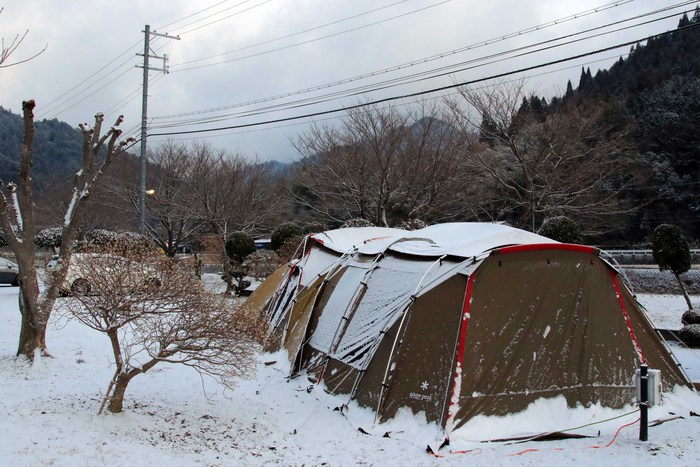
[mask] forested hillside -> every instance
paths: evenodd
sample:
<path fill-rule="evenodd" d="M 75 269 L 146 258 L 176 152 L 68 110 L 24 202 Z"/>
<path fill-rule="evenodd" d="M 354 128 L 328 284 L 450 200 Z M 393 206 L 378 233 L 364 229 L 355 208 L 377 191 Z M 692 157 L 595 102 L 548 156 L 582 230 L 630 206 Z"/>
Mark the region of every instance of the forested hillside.
<path fill-rule="evenodd" d="M 557 112 L 572 101 L 578 105 L 585 101 L 598 100 L 611 129 L 628 129 L 638 152 L 638 165 L 650 171 L 650 181 L 642 188 L 635 189 L 629 196 L 641 208 L 630 222 L 623 238 L 641 241 L 659 223 L 672 223 L 680 225 L 695 239 L 700 238 L 700 200 L 697 195 L 700 187 L 700 64 L 700 9 L 696 8 L 692 19 L 685 15 L 681 18 L 677 29 L 671 34 L 649 39 L 646 44 L 633 46 L 625 59 L 621 58 L 608 70 L 600 70 L 593 76 L 589 68 L 582 69 L 577 88 L 569 82 L 565 95 L 554 98 L 548 103 L 544 99 L 535 97 L 523 103 L 520 111 L 546 115 Z"/>
<path fill-rule="evenodd" d="M 82 139 L 80 131 L 63 122 L 54 119 L 37 121 L 35 125 L 36 129 L 34 141 L 34 168 L 33 173 L 36 186 L 39 190 L 44 189 L 46 180 L 55 176 L 62 180 L 73 175 L 79 168 L 82 151 Z M 0 180 L 6 181 L 17 181 L 18 167 L 23 136 L 23 126 L 21 116 L 0 107 Z"/>

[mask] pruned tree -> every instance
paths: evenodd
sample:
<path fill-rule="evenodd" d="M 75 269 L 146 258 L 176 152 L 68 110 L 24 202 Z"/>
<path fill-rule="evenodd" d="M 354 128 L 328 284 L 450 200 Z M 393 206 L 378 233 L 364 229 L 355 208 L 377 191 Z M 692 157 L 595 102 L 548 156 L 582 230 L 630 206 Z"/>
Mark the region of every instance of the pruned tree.
<path fill-rule="evenodd" d="M 606 120 L 602 103 L 595 101 L 570 102 L 545 116 L 520 110 L 527 93 L 524 82 L 498 84 L 483 90 L 461 88 L 458 97 L 445 101 L 453 116 L 452 124 L 459 129 L 466 149 L 465 156 L 491 184 L 492 188 L 480 202 L 501 204 L 498 220 L 509 220 L 519 227 L 535 231 L 546 218 L 561 215 L 577 218 L 590 234 L 598 234 L 619 228 L 616 217 L 632 212 L 640 206 L 630 201 L 629 189 L 641 185 L 647 175 L 642 164 L 635 158 L 636 152 L 630 137 L 630 127 Z"/>
<path fill-rule="evenodd" d="M 134 377 L 147 372 L 160 363 L 175 363 L 187 365 L 201 373 L 212 376 L 227 387 L 233 387 L 237 379 L 254 373 L 255 356 L 265 327 L 255 317 L 237 312 L 236 302 L 208 291 L 189 269 L 183 268 L 171 259 L 161 255 L 155 256 L 147 252 L 129 253 L 127 247 L 117 250 L 124 255 L 111 254 L 90 256 L 80 265 L 91 278 L 91 294 L 76 294 L 65 302 L 64 311 L 85 325 L 104 334 L 110 342 L 115 365 L 115 371 L 100 409 L 107 403 L 107 410 L 113 413 L 122 412 L 127 388 Z"/>
<path fill-rule="evenodd" d="M 35 205 L 32 181 L 32 145 L 34 137 L 33 113 L 35 102 L 31 100 L 23 102 L 24 135 L 19 173 L 19 184 L 9 183 L 5 186 L 0 180 L 0 226 L 5 233 L 8 244 L 15 255 L 19 268 L 20 287 L 19 307 L 22 318 L 17 355 L 24 355 L 31 360 L 36 352 L 46 352 L 46 326 L 59 291 L 57 286 L 51 285 L 42 290 L 39 286 L 39 277 L 34 263 L 36 246 L 32 240 L 36 234 Z M 79 125 L 83 135 L 83 150 L 82 169 L 75 175 L 72 196 L 64 217 L 62 236 L 61 262 L 68 265 L 77 233 L 77 227 L 93 188 L 129 140 L 119 141 L 122 130 L 118 128 L 124 117 L 119 117 L 116 123 L 106 133 L 102 134 L 103 114 L 96 114 L 94 128 L 85 123 Z M 61 284 L 66 274 L 66 268 L 56 273 L 54 284 Z"/>
<path fill-rule="evenodd" d="M 224 265 L 224 278 L 227 286 L 224 294 L 228 294 L 233 291 L 240 296 L 246 288 L 250 285 L 250 281 L 245 279 L 248 273 L 248 266 L 245 261 L 250 255 L 256 251 L 255 243 L 252 237 L 246 233 L 241 231 L 237 231 L 230 234 L 225 243 L 225 248 L 227 259 Z M 235 285 L 232 283 L 235 279 Z"/>
<path fill-rule="evenodd" d="M 683 231 L 680 227 L 669 224 L 661 224 L 653 231 L 652 238 L 652 250 L 654 261 L 657 263 L 660 270 L 668 270 L 672 272 L 677 281 L 687 303 L 689 311 L 693 309 L 692 303 L 685 286 L 680 276 L 691 268 L 691 256 L 688 242 Z"/>

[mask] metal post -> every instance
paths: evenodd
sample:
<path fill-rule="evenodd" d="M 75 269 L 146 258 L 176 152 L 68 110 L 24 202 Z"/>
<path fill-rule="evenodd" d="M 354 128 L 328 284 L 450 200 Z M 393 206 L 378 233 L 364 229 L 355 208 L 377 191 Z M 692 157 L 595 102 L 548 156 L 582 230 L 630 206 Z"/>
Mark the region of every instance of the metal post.
<path fill-rule="evenodd" d="M 646 364 L 642 364 L 640 367 L 640 430 L 639 440 L 643 441 L 648 441 L 648 368 Z"/>
<path fill-rule="evenodd" d="M 146 175 L 147 161 L 146 157 L 147 143 L 147 119 L 148 83 L 150 36 L 150 26 L 145 24 L 144 35 L 144 52 L 143 75 L 142 114 L 141 131 L 140 160 L 141 164 L 140 171 L 139 209 L 140 218 L 139 219 L 139 233 L 145 234 L 145 215 Z"/>

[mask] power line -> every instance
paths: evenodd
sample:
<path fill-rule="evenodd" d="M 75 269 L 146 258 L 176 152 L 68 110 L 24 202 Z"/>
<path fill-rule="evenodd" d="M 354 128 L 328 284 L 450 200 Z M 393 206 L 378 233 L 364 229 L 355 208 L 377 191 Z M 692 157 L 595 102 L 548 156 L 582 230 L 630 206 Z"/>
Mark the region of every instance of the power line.
<path fill-rule="evenodd" d="M 231 0 L 223 0 L 209 7 L 203 9 L 196 12 L 174 21 L 156 29 L 162 30 L 172 25 L 190 18 L 210 9 L 214 8 L 222 4 L 226 3 Z M 245 3 L 252 0 L 245 0 L 243 3 Z"/>
<path fill-rule="evenodd" d="M 175 67 L 202 61 L 238 52 L 285 39 L 310 32 L 334 25 L 376 12 L 408 1 L 410 0 L 402 0 L 377 8 L 327 23 L 300 31 L 278 37 L 225 52 L 209 56 L 178 63 L 171 66 Z"/>
<path fill-rule="evenodd" d="M 635 1 L 633 0 L 626 0 L 608 4 L 535 26 L 517 31 L 491 39 L 456 49 L 395 66 L 345 79 L 275 96 L 214 108 L 154 117 L 154 120 L 173 118 L 206 113 L 211 113 L 285 98 L 338 86 L 415 66 L 427 63 L 463 52 L 486 46 L 491 44 L 545 29 L 552 26 L 557 25 L 625 4 Z M 656 13 L 651 11 L 648 15 Z M 694 3 L 692 1 L 685 4 Z"/>
<path fill-rule="evenodd" d="M 556 38 L 521 47 L 476 58 L 459 63 L 367 85 L 323 95 L 265 107 L 249 111 L 203 118 L 175 121 L 154 126 L 154 128 L 172 128 L 180 126 L 199 125 L 221 121 L 236 117 L 254 116 L 274 111 L 287 110 L 328 102 L 339 97 L 353 97 L 366 93 L 386 89 L 400 85 L 424 81 L 497 63 L 502 61 L 524 56 L 579 42 L 604 35 L 666 19 L 675 15 L 655 19 L 630 26 L 540 48 L 528 51 L 527 49 L 556 42 L 589 32 L 599 30 L 644 16 L 644 15 L 627 19 Z M 499 58 L 510 54 L 512 56 L 505 58 Z M 511 54 L 520 51 L 522 52 L 514 55 Z M 454 67 L 463 67 L 458 69 Z"/>
<path fill-rule="evenodd" d="M 259 7 L 272 1 L 273 0 L 265 0 L 259 4 L 250 7 L 222 18 L 216 20 L 206 24 L 178 33 L 182 35 L 195 31 L 219 22 L 249 11 Z M 180 28 L 176 28 L 176 30 L 190 25 L 221 13 L 219 12 L 210 16 L 196 21 L 184 26 Z M 227 9 L 234 8 L 248 2 L 252 0 L 247 0 Z"/>
<path fill-rule="evenodd" d="M 451 2 L 453 0 L 442 0 L 437 3 L 418 9 L 414 10 L 382 20 L 342 31 L 324 36 L 280 47 L 257 53 L 245 56 L 210 64 L 195 66 L 172 71 L 176 73 L 185 71 L 204 68 L 233 62 L 264 55 L 311 43 L 356 31 L 404 17 L 417 13 Z"/>
<path fill-rule="evenodd" d="M 363 103 L 322 111 L 282 118 L 258 122 L 206 129 L 158 133 L 149 134 L 149 136 L 161 136 L 202 133 L 259 126 L 291 121 L 343 112 L 391 101 L 421 96 L 491 80 L 513 75 L 589 56 L 630 46 L 647 40 L 651 37 L 656 38 L 662 37 L 679 31 L 691 29 L 700 26 L 697 22 L 688 26 L 648 37 L 626 42 L 557 60 L 522 68 L 477 79 L 407 94 L 379 99 Z"/>
<path fill-rule="evenodd" d="M 578 63 L 574 65 L 537 73 L 525 75 L 520 78 L 516 78 L 511 80 L 504 80 L 503 83 L 507 83 L 517 81 L 521 79 L 528 79 L 549 74 L 556 73 L 561 71 L 580 68 L 582 66 L 590 65 L 595 63 L 607 61 L 617 57 L 627 57 L 629 54 L 616 55 L 614 55 Z M 246 129 L 238 131 L 232 131 L 224 134 L 212 135 L 214 137 L 235 135 L 265 131 L 269 129 L 261 128 L 254 128 L 252 129 Z M 384 109 L 392 107 L 407 106 L 418 102 L 418 100 L 411 100 L 398 104 L 394 104 L 377 107 L 380 109 Z M 297 122 L 287 123 L 275 127 L 276 129 L 297 126 L 306 124 L 306 122 L 298 121 Z M 425 101 L 435 100 L 459 94 L 457 92 L 453 92 L 444 94 L 440 96 L 426 98 Z M 335 120 L 343 117 L 339 115 L 335 115 L 313 120 L 319 122 Z M 198 139 L 195 137 L 190 137 L 186 138 L 174 138 L 178 141 L 191 140 Z M 483 85 L 485 86 L 475 88 L 476 90 L 489 88 L 491 85 Z"/>
<path fill-rule="evenodd" d="M 97 75 L 108 67 L 120 58 L 134 49 L 141 41 L 137 41 L 136 43 L 128 48 L 123 52 L 110 61 L 102 67 L 86 78 L 59 96 L 55 98 L 46 104 L 43 109 L 40 115 L 48 113 L 50 111 L 52 104 L 53 104 L 81 86 Z M 66 101 L 59 103 L 53 107 L 57 107 L 69 100 L 68 98 Z M 123 66 L 127 62 L 124 62 L 115 69 L 118 69 Z M 114 70 L 109 73 L 111 73 L 116 70 Z"/>

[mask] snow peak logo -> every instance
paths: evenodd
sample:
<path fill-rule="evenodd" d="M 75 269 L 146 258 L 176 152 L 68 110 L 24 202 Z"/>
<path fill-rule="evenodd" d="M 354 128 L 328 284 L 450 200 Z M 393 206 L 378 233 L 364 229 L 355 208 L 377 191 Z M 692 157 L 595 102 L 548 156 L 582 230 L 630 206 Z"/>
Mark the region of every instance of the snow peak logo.
<path fill-rule="evenodd" d="M 432 399 L 432 395 L 423 394 L 419 394 L 414 392 L 410 392 L 412 393 L 409 393 L 409 398 L 411 399 L 423 401 L 431 401 Z"/>

